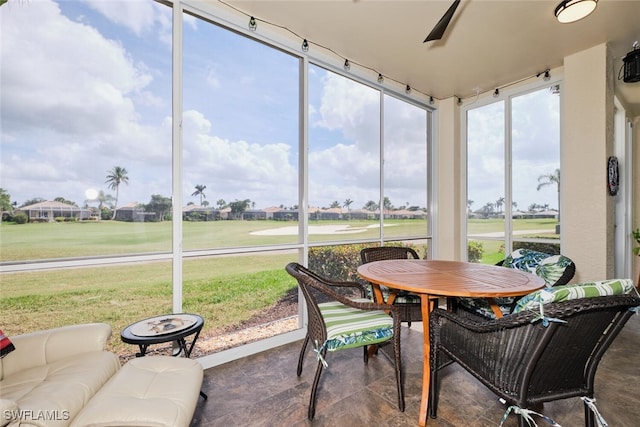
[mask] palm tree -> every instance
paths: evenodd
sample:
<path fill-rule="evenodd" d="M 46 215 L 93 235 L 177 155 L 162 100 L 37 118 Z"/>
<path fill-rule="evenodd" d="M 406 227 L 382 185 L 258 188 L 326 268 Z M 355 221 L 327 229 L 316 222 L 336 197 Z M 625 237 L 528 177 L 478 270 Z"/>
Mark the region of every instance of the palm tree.
<path fill-rule="evenodd" d="M 363 207 L 363 209 L 368 210 L 372 212 L 375 212 L 378 208 L 378 204 L 373 201 L 374 200 L 369 200 Z"/>
<path fill-rule="evenodd" d="M 129 179 L 127 175 L 128 173 L 126 169 L 122 167 L 118 166 L 114 166 L 111 171 L 108 171 L 107 179 L 104 183 L 108 184 L 108 188 L 115 190 L 116 194 L 115 199 L 113 210 L 112 220 L 115 219 L 119 194 L 119 187 L 121 183 L 128 184 Z"/>
<path fill-rule="evenodd" d="M 347 210 L 347 215 L 350 219 L 350 206 L 353 202 L 354 201 L 349 198 L 348 198 L 344 201 L 343 205 Z"/>
<path fill-rule="evenodd" d="M 204 189 L 206 189 L 206 185 L 198 184 L 199 185 L 195 185 L 196 191 L 195 191 L 190 195 L 193 196 L 199 196 L 200 198 L 200 206 L 202 206 L 203 200 L 201 199 L 206 198 L 206 195 L 204 193 Z"/>
<path fill-rule="evenodd" d="M 560 221 L 560 169 L 556 169 L 553 174 L 542 175 L 537 178 L 539 183 L 537 187 L 538 192 L 542 188 L 546 186 L 552 185 L 556 185 L 557 192 L 558 208 L 558 224 Z"/>
<path fill-rule="evenodd" d="M 504 204 L 504 197 L 500 197 L 495 203 L 495 204 L 497 211 L 498 214 L 501 213 L 501 209 Z"/>

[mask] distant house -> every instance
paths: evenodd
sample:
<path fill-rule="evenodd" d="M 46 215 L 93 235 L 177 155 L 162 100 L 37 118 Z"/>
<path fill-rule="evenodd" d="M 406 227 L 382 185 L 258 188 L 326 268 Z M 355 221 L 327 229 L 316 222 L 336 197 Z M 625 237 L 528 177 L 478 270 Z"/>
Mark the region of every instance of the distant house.
<path fill-rule="evenodd" d="M 378 220 L 380 215 L 379 210 L 373 211 L 362 209 L 354 209 L 349 212 L 350 219 L 357 220 Z"/>
<path fill-rule="evenodd" d="M 267 212 L 263 210 L 247 210 L 242 213 L 242 219 L 245 220 L 266 220 L 267 218 Z"/>
<path fill-rule="evenodd" d="M 182 214 L 183 220 L 190 221 L 213 221 L 221 219 L 221 214 L 219 210 L 212 207 L 208 207 L 198 206 L 194 204 L 185 206 L 182 210 Z"/>
<path fill-rule="evenodd" d="M 57 218 L 61 217 L 66 218 L 75 218 L 80 220 L 89 219 L 91 216 L 91 211 L 88 209 L 80 208 L 76 206 L 56 201 L 45 201 L 26 206 L 16 209 L 16 212 L 20 212 L 26 214 L 30 222 L 53 222 Z"/>
<path fill-rule="evenodd" d="M 117 208 L 114 219 L 120 221 L 136 222 L 155 221 L 156 212 L 145 212 L 143 206 L 138 203 L 134 202 L 122 206 Z"/>
<path fill-rule="evenodd" d="M 298 210 L 283 209 L 281 210 L 271 212 L 272 219 L 276 220 L 287 221 L 297 221 L 298 219 Z"/>
<path fill-rule="evenodd" d="M 557 219 L 558 215 L 558 212 L 554 210 L 544 210 L 546 211 L 542 211 L 536 212 L 532 214 L 532 218 L 553 218 Z"/>

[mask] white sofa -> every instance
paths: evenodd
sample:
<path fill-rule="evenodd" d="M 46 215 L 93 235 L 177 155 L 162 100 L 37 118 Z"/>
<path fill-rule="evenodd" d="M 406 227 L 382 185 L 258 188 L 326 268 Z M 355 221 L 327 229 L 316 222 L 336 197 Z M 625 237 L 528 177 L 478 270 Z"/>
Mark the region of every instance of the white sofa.
<path fill-rule="evenodd" d="M 0 360 L 0 426 L 42 426 L 46 427 L 81 426 L 189 426 L 199 397 L 203 376 L 202 366 L 194 360 L 167 356 L 152 356 L 131 360 L 121 368 L 117 355 L 104 350 L 112 329 L 107 324 L 95 323 L 69 326 L 10 337 L 16 349 Z"/>

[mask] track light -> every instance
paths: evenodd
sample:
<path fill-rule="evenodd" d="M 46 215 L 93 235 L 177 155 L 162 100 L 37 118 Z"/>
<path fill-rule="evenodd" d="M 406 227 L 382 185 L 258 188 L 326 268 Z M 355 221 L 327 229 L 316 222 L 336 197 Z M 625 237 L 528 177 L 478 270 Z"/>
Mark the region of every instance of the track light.
<path fill-rule="evenodd" d="M 547 69 L 543 71 L 536 74 L 536 77 L 541 77 L 539 76 L 543 75 L 543 80 L 545 81 L 549 81 L 551 77 L 550 74 L 550 69 Z"/>
<path fill-rule="evenodd" d="M 308 39 L 304 39 L 302 45 L 302 51 L 307 52 L 309 51 L 309 44 L 307 40 Z"/>
<path fill-rule="evenodd" d="M 557 19 L 560 23 L 569 23 L 577 21 L 584 18 L 593 12 L 597 5 L 598 0 L 563 0 L 556 8 L 554 12 Z"/>
<path fill-rule="evenodd" d="M 408 85 L 406 85 L 405 91 L 407 94 L 411 93 L 411 87 Z"/>
<path fill-rule="evenodd" d="M 377 80 L 379 84 L 382 84 L 384 81 L 384 77 L 379 72 Z"/>
<path fill-rule="evenodd" d="M 493 94 L 494 99 L 495 98 L 499 97 L 500 93 L 499 94 L 499 90 L 500 89 L 496 88 Z"/>
<path fill-rule="evenodd" d="M 257 27 L 257 23 L 254 17 L 252 16 L 251 16 L 249 21 L 249 25 L 248 25 L 250 30 L 255 31 Z"/>
<path fill-rule="evenodd" d="M 349 61 L 347 60 L 349 59 L 345 59 L 344 66 L 345 70 L 350 70 L 350 68 L 351 66 Z"/>

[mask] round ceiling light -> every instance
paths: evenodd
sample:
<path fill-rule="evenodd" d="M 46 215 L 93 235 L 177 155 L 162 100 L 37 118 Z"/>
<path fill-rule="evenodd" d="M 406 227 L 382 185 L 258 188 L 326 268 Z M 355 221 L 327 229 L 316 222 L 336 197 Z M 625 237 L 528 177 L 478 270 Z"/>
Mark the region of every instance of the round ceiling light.
<path fill-rule="evenodd" d="M 587 16 L 593 12 L 597 5 L 597 0 L 564 0 L 555 8 L 555 15 L 559 22 L 566 23 L 574 22 Z"/>

